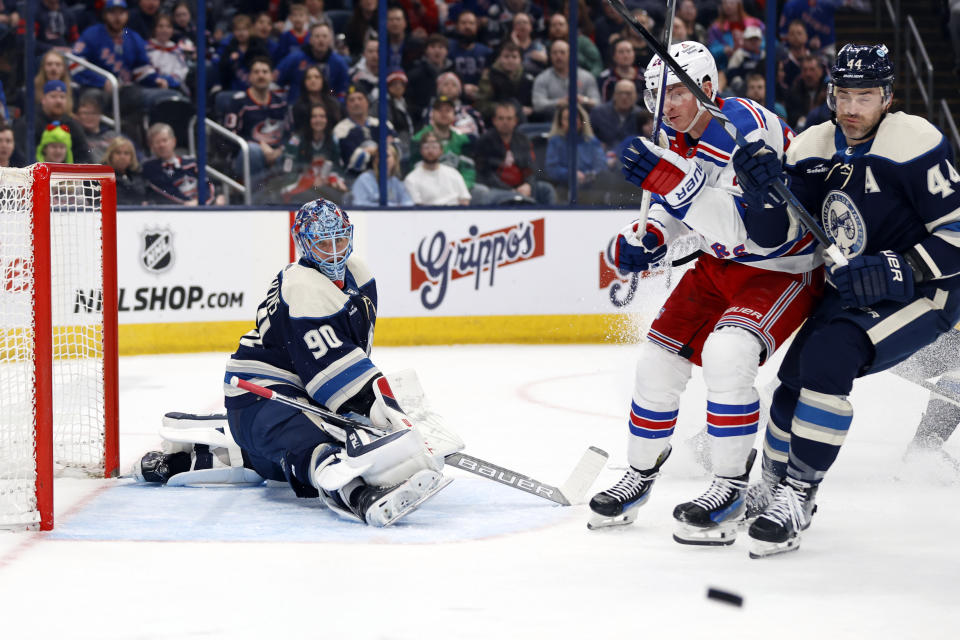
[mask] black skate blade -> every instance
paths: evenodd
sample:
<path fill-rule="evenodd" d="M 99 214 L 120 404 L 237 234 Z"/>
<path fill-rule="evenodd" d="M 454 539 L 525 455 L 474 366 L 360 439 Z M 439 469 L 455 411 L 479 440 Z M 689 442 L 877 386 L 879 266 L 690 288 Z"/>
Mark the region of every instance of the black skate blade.
<path fill-rule="evenodd" d="M 728 546 L 734 544 L 736 540 L 735 537 L 715 539 L 706 538 L 688 539 L 682 538 L 676 534 L 673 534 L 674 541 L 681 544 L 695 546 Z"/>

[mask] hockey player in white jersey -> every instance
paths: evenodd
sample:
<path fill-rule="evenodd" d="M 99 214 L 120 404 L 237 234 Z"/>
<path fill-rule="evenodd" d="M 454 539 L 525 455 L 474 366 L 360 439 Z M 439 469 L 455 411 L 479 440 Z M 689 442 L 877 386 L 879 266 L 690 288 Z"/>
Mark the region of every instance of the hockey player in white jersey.
<path fill-rule="evenodd" d="M 442 472 L 443 458 L 427 450 L 422 435 L 394 398 L 389 383 L 370 358 L 377 307 L 375 279 L 353 252 L 353 227 L 345 211 L 332 202 L 320 199 L 301 206 L 291 232 L 301 258 L 278 273 L 257 313 L 257 327 L 244 335 L 226 367 L 226 380 L 237 377 L 350 417 L 361 417 L 389 433 L 377 439 L 358 429 L 339 433 L 312 415 L 225 384 L 226 419 L 170 414 L 165 418 L 165 451 L 147 453 L 135 467 L 134 474 L 140 480 L 173 484 L 256 483 L 265 479 L 288 482 L 298 497 L 318 497 L 338 515 L 377 526 L 388 526 L 446 485 Z"/>
<path fill-rule="evenodd" d="M 736 146 L 720 125 L 671 71 L 666 75 L 662 130 L 670 149 L 661 148 L 642 138 L 635 138 L 622 157 L 624 175 L 629 182 L 655 193 L 647 222 L 635 221 L 622 230 L 617 240 L 616 261 L 620 270 L 641 272 L 661 263 L 671 242 L 686 234 L 698 234 L 703 252 L 693 269 L 687 272 L 664 304 L 641 347 L 628 423 L 627 472 L 617 484 L 592 498 L 590 528 L 631 523 L 646 499 L 670 451 L 681 395 L 691 375 L 692 365 L 701 365 L 707 389 L 707 428 L 711 440 L 713 480 L 704 494 L 675 508 L 675 540 L 685 544 L 731 545 L 744 515 L 744 502 L 760 411 L 755 381 L 759 367 L 805 319 L 822 291 L 822 273 L 812 237 L 794 225 L 787 240 L 770 249 L 744 231 L 742 195 L 730 162 Z M 723 111 L 750 140 L 762 140 L 781 156 L 794 134 L 775 114 L 746 98 L 716 99 Z M 712 56 L 702 44 L 688 41 L 671 46 L 671 53 L 708 96 L 715 96 L 719 76 Z M 645 99 L 652 112 L 663 62 L 656 56 L 647 69 Z"/>

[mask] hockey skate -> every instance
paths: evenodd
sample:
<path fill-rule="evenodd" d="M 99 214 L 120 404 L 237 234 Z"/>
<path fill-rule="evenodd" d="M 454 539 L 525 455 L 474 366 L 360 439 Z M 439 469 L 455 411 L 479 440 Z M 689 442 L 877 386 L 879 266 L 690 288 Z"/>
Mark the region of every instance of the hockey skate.
<path fill-rule="evenodd" d="M 648 500 L 650 491 L 654 482 L 659 475 L 660 468 L 669 456 L 672 450 L 669 444 L 658 458 L 654 467 L 648 470 L 640 470 L 630 467 L 622 478 L 611 488 L 595 495 L 589 503 L 593 514 L 587 524 L 588 529 L 593 530 L 607 527 L 630 524 L 636 519 L 638 509 Z"/>
<path fill-rule="evenodd" d="M 798 549 L 800 542 L 800 533 L 809 527 L 815 508 L 815 497 L 819 486 L 787 478 L 778 485 L 771 504 L 754 522 L 748 530 L 751 541 L 750 557 L 755 559 L 783 553 Z"/>
<path fill-rule="evenodd" d="M 691 501 L 679 505 L 674 509 L 673 516 L 676 521 L 676 527 L 673 537 L 675 541 L 682 544 L 716 546 L 733 545 L 739 528 L 743 522 L 746 510 L 745 503 L 750 470 L 756 457 L 756 449 L 750 451 L 747 461 L 745 474 L 734 477 L 714 476 L 712 483 L 705 493 Z"/>
<path fill-rule="evenodd" d="M 190 470 L 192 461 L 189 453 L 181 451 L 170 453 L 159 451 L 150 451 L 143 455 L 141 459 L 134 463 L 131 473 L 136 482 L 145 483 L 156 483 L 165 484 L 171 476 Z"/>

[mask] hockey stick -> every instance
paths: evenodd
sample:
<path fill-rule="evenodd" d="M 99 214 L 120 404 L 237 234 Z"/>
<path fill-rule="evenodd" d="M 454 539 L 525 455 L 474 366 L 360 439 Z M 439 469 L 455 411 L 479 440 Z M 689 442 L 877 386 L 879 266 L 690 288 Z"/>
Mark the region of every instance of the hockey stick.
<path fill-rule="evenodd" d="M 950 395 L 944 394 L 942 390 L 937 388 L 936 386 L 925 380 L 921 379 L 915 379 L 899 374 L 894 371 L 893 373 L 902 379 L 921 387 L 931 392 L 931 394 L 941 400 L 960 407 L 960 398 Z"/>
<path fill-rule="evenodd" d="M 621 0 L 606 0 L 610 5 L 644 40 L 702 105 L 721 125 L 730 137 L 734 139 L 738 147 L 744 147 L 749 143 L 736 126 L 690 77 L 671 55 L 667 49 L 649 33 L 649 31 L 632 16 Z M 808 213 L 788 187 L 779 180 L 775 180 L 772 185 L 773 189 L 786 203 L 791 212 L 799 218 L 804 225 L 825 248 L 826 252 L 837 266 L 845 266 L 849 262 L 835 244 L 831 242 L 826 234 L 809 212 Z"/>
<path fill-rule="evenodd" d="M 653 124 L 650 139 L 654 145 L 658 144 L 658 140 L 663 117 L 663 108 L 665 96 L 664 88 L 667 76 L 667 69 L 665 65 L 661 70 L 659 78 L 657 99 L 653 113 Z M 668 51 L 672 42 L 672 26 L 675 14 L 676 0 L 668 0 L 663 29 L 663 40 Z M 641 210 L 639 219 L 641 223 L 638 228 L 638 236 L 642 230 L 645 234 L 646 223 L 648 218 L 652 194 L 649 190 L 644 190 L 641 201 Z"/>
<path fill-rule="evenodd" d="M 608 457 L 607 453 L 595 447 L 590 446 L 561 488 L 537 481 L 530 477 L 461 452 L 455 452 L 445 456 L 446 464 L 568 507 L 583 501 L 587 492 L 600 473 Z M 233 375 L 229 381 L 230 385 L 266 399 L 275 401 L 321 417 L 325 423 L 344 429 L 361 429 L 377 436 L 386 435 L 386 430 L 359 422 L 305 402 L 281 394 Z M 335 431 L 327 431 L 330 435 L 342 441 L 346 436 Z"/>

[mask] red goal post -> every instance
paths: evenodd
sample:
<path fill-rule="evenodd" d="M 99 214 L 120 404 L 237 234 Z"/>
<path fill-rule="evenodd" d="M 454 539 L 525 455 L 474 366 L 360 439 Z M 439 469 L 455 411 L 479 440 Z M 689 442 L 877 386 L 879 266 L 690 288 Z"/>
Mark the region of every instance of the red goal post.
<path fill-rule="evenodd" d="M 0 290 L 0 528 L 52 530 L 53 526 L 53 475 L 111 477 L 118 473 L 118 386 L 116 230 L 116 194 L 114 170 L 100 165 L 41 164 L 22 169 L 0 169 L 0 266 L 3 275 Z"/>

